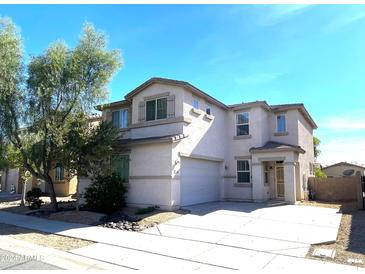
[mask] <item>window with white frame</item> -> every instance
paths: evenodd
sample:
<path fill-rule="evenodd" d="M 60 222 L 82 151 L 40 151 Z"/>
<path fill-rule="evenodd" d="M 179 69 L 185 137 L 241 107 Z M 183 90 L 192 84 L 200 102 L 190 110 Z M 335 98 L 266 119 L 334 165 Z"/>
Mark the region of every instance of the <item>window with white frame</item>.
<path fill-rule="evenodd" d="M 127 128 L 128 126 L 128 109 L 120 109 L 122 110 L 117 110 L 112 112 L 112 123 L 115 128 Z"/>
<path fill-rule="evenodd" d="M 193 98 L 192 104 L 193 108 L 198 109 L 199 109 L 199 103 L 200 103 L 198 98 L 194 97 Z"/>
<path fill-rule="evenodd" d="M 237 183 L 250 183 L 250 165 L 249 160 L 237 160 Z"/>
<path fill-rule="evenodd" d="M 165 97 L 161 98 L 160 98 L 152 100 L 146 101 L 146 120 L 149 121 L 162 119 L 166 119 L 167 117 L 167 98 Z"/>
<path fill-rule="evenodd" d="M 286 118 L 284 114 L 281 114 L 277 115 L 277 132 L 284 133 L 282 132 L 286 132 Z"/>
<path fill-rule="evenodd" d="M 63 181 L 64 179 L 64 167 L 63 169 L 62 165 L 58 164 L 56 164 L 55 173 L 55 181 Z"/>
<path fill-rule="evenodd" d="M 211 115 L 212 105 L 208 103 L 206 105 L 206 114 Z"/>
<path fill-rule="evenodd" d="M 249 135 L 249 113 L 247 112 L 242 112 L 244 113 L 240 113 L 236 114 L 236 135 L 239 136 L 245 135 Z"/>

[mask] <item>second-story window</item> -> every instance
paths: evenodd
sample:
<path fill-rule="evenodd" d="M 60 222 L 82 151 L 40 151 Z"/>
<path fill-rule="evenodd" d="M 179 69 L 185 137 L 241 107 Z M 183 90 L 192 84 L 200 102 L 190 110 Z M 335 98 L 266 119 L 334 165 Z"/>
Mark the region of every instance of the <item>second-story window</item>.
<path fill-rule="evenodd" d="M 211 115 L 211 113 L 212 105 L 207 103 L 206 106 L 206 114 Z"/>
<path fill-rule="evenodd" d="M 236 135 L 239 136 L 245 135 L 249 135 L 249 113 L 247 112 L 242 112 L 244 113 L 240 113 L 236 114 Z"/>
<path fill-rule="evenodd" d="M 192 105 L 194 107 L 192 108 L 199 109 L 199 99 L 195 97 L 193 97 Z"/>
<path fill-rule="evenodd" d="M 158 99 L 146 101 L 146 120 L 149 121 L 162 119 L 166 119 L 167 117 L 167 98 L 160 98 Z"/>
<path fill-rule="evenodd" d="M 277 132 L 286 132 L 286 122 L 285 115 L 281 114 L 280 114 L 278 115 L 277 116 Z"/>
<path fill-rule="evenodd" d="M 114 127 L 119 128 L 127 128 L 128 126 L 128 109 L 120 109 L 122 110 L 113 111 L 112 114 L 112 123 Z"/>

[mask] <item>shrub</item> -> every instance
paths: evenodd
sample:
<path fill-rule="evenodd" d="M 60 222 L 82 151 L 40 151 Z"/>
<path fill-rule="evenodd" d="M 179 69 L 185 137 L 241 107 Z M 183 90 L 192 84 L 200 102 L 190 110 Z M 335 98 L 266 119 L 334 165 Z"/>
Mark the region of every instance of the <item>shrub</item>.
<path fill-rule="evenodd" d="M 41 206 L 43 202 L 40 198 L 42 194 L 42 192 L 40 188 L 33 188 L 33 189 L 27 192 L 26 195 L 26 201 L 30 209 L 39 209 Z"/>
<path fill-rule="evenodd" d="M 315 169 L 315 177 L 322 178 L 326 178 L 327 176 L 323 171 L 322 169 L 321 171 L 321 168 L 316 166 Z"/>
<path fill-rule="evenodd" d="M 115 174 L 108 175 L 100 176 L 96 177 L 91 183 L 89 187 L 87 187 L 85 192 L 84 197 L 86 201 L 86 206 L 92 210 L 105 213 L 110 213 L 118 210 L 125 206 L 125 197 L 127 190 L 126 186 L 123 184 L 124 182 L 119 175 Z"/>

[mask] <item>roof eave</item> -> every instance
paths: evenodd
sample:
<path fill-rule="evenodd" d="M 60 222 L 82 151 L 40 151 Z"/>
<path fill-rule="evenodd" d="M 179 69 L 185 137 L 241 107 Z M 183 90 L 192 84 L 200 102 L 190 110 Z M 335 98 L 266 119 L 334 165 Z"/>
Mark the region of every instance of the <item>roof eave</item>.
<path fill-rule="evenodd" d="M 305 150 L 301 148 L 279 148 L 261 149 L 251 148 L 249 151 L 252 153 L 261 153 L 278 152 L 297 152 L 303 154 L 305 153 Z"/>

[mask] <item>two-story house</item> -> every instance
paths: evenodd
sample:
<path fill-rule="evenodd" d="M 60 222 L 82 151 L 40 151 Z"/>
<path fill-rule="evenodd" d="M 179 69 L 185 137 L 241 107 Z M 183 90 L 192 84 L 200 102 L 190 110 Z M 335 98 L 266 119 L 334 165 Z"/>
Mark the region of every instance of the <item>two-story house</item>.
<path fill-rule="evenodd" d="M 103 119 L 110 120 L 120 131 L 120 138 L 112 158 L 112 166 L 130 184 L 127 201 L 129 205 L 138 206 L 157 205 L 165 209 L 173 209 L 193 204 L 223 200 L 255 201 L 282 200 L 293 203 L 304 198 L 307 186 L 307 178 L 313 175 L 313 131 L 317 126 L 305 108 L 303 104 L 269 105 L 264 101 L 229 105 L 224 104 L 201 90 L 186 82 L 161 78 L 152 78 L 136 88 L 125 96 L 124 100 L 96 107 L 102 112 Z"/>

